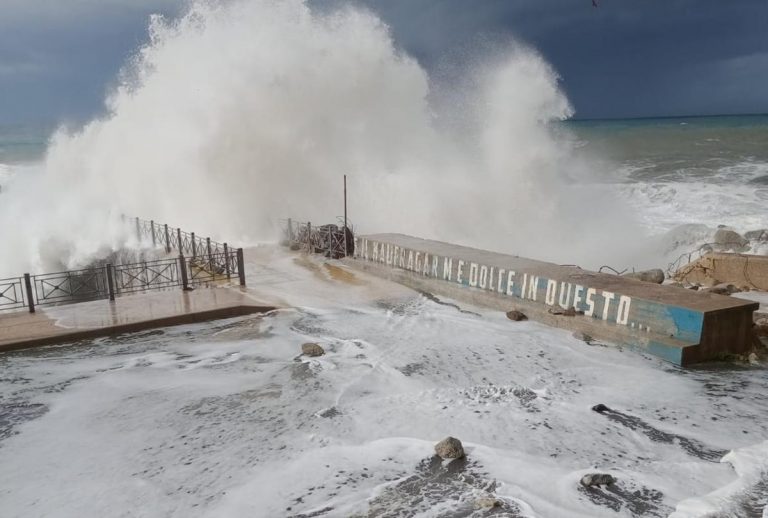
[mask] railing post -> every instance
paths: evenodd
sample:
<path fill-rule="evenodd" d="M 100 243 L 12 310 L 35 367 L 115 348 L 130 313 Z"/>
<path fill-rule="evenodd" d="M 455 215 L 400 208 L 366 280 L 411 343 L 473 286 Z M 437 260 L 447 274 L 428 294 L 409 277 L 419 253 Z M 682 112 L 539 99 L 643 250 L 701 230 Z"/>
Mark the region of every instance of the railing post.
<path fill-rule="evenodd" d="M 197 254 L 196 240 L 194 231 L 191 234 L 191 241 L 192 259 L 195 259 Z"/>
<path fill-rule="evenodd" d="M 182 240 L 181 233 L 181 229 L 177 227 L 177 244 L 178 250 L 181 255 L 184 253 Z"/>
<path fill-rule="evenodd" d="M 151 220 L 151 234 L 153 247 L 157 246 L 156 245 L 156 241 L 155 226 L 154 220 Z"/>
<path fill-rule="evenodd" d="M 136 225 L 137 238 L 139 241 L 140 243 L 141 239 L 140 221 L 139 217 L 135 217 Z"/>
<path fill-rule="evenodd" d="M 213 264 L 211 248 L 211 244 L 210 237 L 206 237 L 206 243 L 208 259 L 209 268 L 211 271 L 211 273 L 214 277 L 216 272 L 214 271 Z"/>
<path fill-rule="evenodd" d="M 332 238 L 331 227 L 332 226 L 328 225 L 328 255 L 329 259 L 333 259 L 333 247 Z"/>
<path fill-rule="evenodd" d="M 165 224 L 164 227 L 165 235 L 166 249 L 166 253 L 170 253 L 171 251 L 171 246 L 169 234 L 169 229 L 168 224 Z"/>
<path fill-rule="evenodd" d="M 113 265 L 110 263 L 108 263 L 105 268 L 105 271 L 107 279 L 108 292 L 110 301 L 115 301 L 115 294 L 113 276 Z"/>
<path fill-rule="evenodd" d="M 238 268 L 239 280 L 241 286 L 246 286 L 243 249 L 238 247 L 237 252 L 237 264 Z"/>
<path fill-rule="evenodd" d="M 288 221 L 287 238 L 290 246 L 293 242 L 293 241 L 292 220 L 293 219 L 289 218 L 288 217 Z"/>
<path fill-rule="evenodd" d="M 223 246 L 224 250 L 225 262 L 225 270 L 227 277 L 228 280 L 231 279 L 231 274 L 230 259 L 229 254 L 228 247 L 227 243 L 224 243 Z"/>
<path fill-rule="evenodd" d="M 27 297 L 27 303 L 30 313 L 35 313 L 35 308 L 33 296 L 33 292 L 30 274 L 25 272 L 24 277 L 25 286 Z"/>
<path fill-rule="evenodd" d="M 179 261 L 180 269 L 182 284 L 182 289 L 186 291 L 188 288 L 188 279 L 186 265 L 186 261 L 184 255 L 180 254 L 178 259 Z"/>
<path fill-rule="evenodd" d="M 309 253 L 312 253 L 311 246 L 311 222 L 307 222 L 307 249 Z"/>

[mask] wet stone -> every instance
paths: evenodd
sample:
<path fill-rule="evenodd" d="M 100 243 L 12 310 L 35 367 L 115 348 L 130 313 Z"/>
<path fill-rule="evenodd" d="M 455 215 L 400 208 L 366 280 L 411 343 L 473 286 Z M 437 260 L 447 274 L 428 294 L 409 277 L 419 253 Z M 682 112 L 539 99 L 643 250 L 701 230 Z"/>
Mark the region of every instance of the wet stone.
<path fill-rule="evenodd" d="M 513 311 L 508 311 L 506 314 L 507 318 L 513 321 L 523 321 L 528 320 L 528 318 L 525 314 L 521 312 L 516 310 L 511 310 Z"/>
<path fill-rule="evenodd" d="M 613 484 L 617 481 L 612 475 L 608 474 L 593 473 L 591 474 L 586 474 L 581 478 L 580 483 L 585 487 L 596 487 L 608 486 Z"/>
<path fill-rule="evenodd" d="M 302 346 L 302 355 L 304 355 L 312 357 L 316 357 L 324 355 L 325 353 L 324 349 L 319 345 L 315 343 L 303 343 Z"/>
<path fill-rule="evenodd" d="M 453 459 L 464 458 L 465 454 L 462 443 L 459 439 L 449 436 L 435 445 L 435 453 L 443 459 Z"/>

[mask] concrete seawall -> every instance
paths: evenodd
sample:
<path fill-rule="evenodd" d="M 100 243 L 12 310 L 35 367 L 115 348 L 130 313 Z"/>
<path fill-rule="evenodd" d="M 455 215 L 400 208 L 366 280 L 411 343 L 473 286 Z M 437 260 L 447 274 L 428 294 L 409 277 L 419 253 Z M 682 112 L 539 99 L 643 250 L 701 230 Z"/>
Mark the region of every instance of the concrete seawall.
<path fill-rule="evenodd" d="M 641 349 L 681 366 L 747 352 L 752 346 L 752 314 L 759 304 L 729 297 L 646 283 L 618 276 L 587 271 L 575 267 L 565 266 L 397 234 L 379 234 L 355 238 L 355 256 L 344 260 L 347 264 L 416 288 L 499 310 L 521 309 L 532 319 L 551 325 L 585 332 L 596 338 Z M 571 316 L 557 314 L 570 307 L 584 313 Z"/>

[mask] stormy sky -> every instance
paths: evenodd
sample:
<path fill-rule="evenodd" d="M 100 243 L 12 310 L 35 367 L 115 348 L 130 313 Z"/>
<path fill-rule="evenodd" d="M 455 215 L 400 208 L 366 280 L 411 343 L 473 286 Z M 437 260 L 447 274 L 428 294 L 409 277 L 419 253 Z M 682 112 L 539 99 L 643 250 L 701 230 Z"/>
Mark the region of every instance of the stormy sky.
<path fill-rule="evenodd" d="M 590 0 L 363 0 L 359 1 L 376 12 L 391 26 L 396 43 L 430 70 L 450 56 L 469 52 L 481 42 L 503 42 L 514 38 L 538 49 L 561 75 L 563 87 L 575 107 L 578 118 L 611 118 L 729 113 L 768 113 L 768 0 L 599 0 L 596 8 Z M 0 0 L 0 123 L 83 121 L 102 110 L 105 93 L 114 84 L 122 63 L 146 40 L 148 16 L 157 11 L 173 17 L 183 6 L 183 0 Z M 327 0 L 312 0 L 320 6 Z"/>

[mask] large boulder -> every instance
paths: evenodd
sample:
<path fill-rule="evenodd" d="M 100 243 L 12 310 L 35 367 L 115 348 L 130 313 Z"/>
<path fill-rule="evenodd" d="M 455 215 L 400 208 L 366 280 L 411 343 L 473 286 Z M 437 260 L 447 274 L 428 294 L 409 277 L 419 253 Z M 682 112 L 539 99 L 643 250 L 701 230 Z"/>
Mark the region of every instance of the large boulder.
<path fill-rule="evenodd" d="M 312 357 L 316 357 L 324 355 L 325 353 L 324 349 L 319 345 L 315 343 L 303 343 L 302 346 L 302 354 L 308 356 Z"/>
<path fill-rule="evenodd" d="M 713 238 L 714 244 L 721 249 L 742 250 L 747 245 L 749 241 L 734 230 L 726 228 L 718 228 Z"/>
<path fill-rule="evenodd" d="M 435 454 L 444 459 L 456 459 L 465 457 L 465 453 L 461 442 L 459 439 L 448 436 L 435 445 Z"/>
<path fill-rule="evenodd" d="M 649 270 L 623 274 L 624 277 L 630 278 L 638 280 L 645 282 L 649 282 L 658 284 L 662 284 L 665 279 L 665 274 L 663 270 L 659 269 L 653 269 Z"/>

